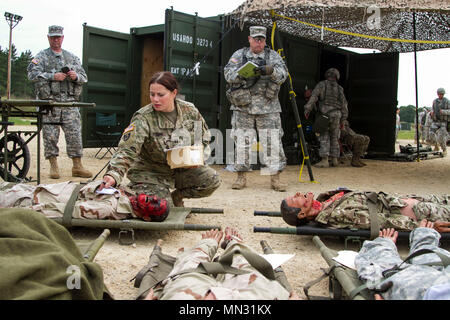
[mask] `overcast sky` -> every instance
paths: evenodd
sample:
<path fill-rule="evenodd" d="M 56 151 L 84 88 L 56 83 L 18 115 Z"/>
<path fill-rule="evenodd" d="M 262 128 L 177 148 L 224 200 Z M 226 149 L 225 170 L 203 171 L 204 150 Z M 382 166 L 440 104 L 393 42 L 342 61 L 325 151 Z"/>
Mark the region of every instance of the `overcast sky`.
<path fill-rule="evenodd" d="M 174 10 L 190 14 L 197 12 L 200 17 L 214 16 L 230 12 L 239 6 L 244 0 L 228 0 L 224 1 L 208 0 L 180 0 L 142 1 L 138 0 L 116 1 L 104 1 L 86 0 L 70 1 L 40 0 L 35 2 L 27 0 L 1 0 L 0 7 L 0 15 L 9 12 L 20 15 L 24 18 L 13 30 L 13 42 L 19 53 L 30 49 L 33 55 L 39 51 L 48 47 L 47 34 L 49 25 L 63 25 L 65 35 L 63 48 L 77 54 L 81 60 L 82 46 L 82 24 L 86 23 L 91 26 L 121 32 L 129 34 L 130 28 L 158 25 L 164 23 L 165 10 L 173 5 Z M 450 49 L 440 49 L 417 53 L 418 65 L 418 91 L 419 107 L 429 106 L 436 97 L 436 89 L 443 86 L 447 92 L 447 97 L 450 97 Z M 400 54 L 398 89 L 398 106 L 415 105 L 414 57 L 413 53 Z M 9 26 L 4 17 L 0 23 L 0 46 L 4 49 L 9 47 Z"/>

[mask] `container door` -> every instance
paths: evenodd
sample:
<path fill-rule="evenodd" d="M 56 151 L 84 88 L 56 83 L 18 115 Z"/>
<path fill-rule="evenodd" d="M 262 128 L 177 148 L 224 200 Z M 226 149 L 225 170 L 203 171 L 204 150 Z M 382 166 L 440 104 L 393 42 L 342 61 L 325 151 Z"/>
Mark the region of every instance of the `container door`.
<path fill-rule="evenodd" d="M 368 135 L 371 139 L 368 151 L 369 154 L 378 155 L 391 155 L 395 153 L 395 125 L 396 119 L 397 97 L 398 65 L 398 53 L 378 53 L 374 54 L 366 54 L 350 55 L 349 60 L 348 87 L 349 118 L 350 126 L 356 133 Z"/>
<path fill-rule="evenodd" d="M 83 102 L 96 103 L 96 108 L 82 108 L 82 127 L 83 147 L 88 148 L 96 148 L 116 145 L 121 133 L 129 121 L 128 103 L 130 92 L 127 88 L 128 76 L 130 35 L 92 27 L 84 25 L 83 30 L 83 66 L 88 76 L 88 82 L 83 89 Z"/>
<path fill-rule="evenodd" d="M 176 77 L 181 87 L 181 95 L 184 96 L 184 100 L 191 102 L 198 108 L 210 129 L 218 128 L 220 109 L 219 98 L 219 90 L 221 73 L 219 69 L 220 63 L 220 50 L 221 26 L 220 17 L 207 18 L 203 18 L 178 12 L 168 9 L 166 12 L 164 40 L 164 69 L 173 73 Z"/>

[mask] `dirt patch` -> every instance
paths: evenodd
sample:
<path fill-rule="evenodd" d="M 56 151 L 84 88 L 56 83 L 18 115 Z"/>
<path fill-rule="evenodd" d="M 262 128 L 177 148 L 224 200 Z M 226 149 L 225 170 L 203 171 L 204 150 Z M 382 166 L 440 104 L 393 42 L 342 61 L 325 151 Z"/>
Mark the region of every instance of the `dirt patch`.
<path fill-rule="evenodd" d="M 403 162 L 364 160 L 368 166 L 361 168 L 355 168 L 348 165 L 336 168 L 313 168 L 314 183 L 310 182 L 307 167 L 303 169 L 301 181 L 299 181 L 300 166 L 288 166 L 281 175 L 281 179 L 289 184 L 287 192 L 276 192 L 270 189 L 270 177 L 261 175 L 257 170 L 248 174 L 248 187 L 241 191 L 230 189 L 236 174 L 224 170 L 224 165 L 213 165 L 223 179 L 220 188 L 210 197 L 202 199 L 186 199 L 185 205 L 191 207 L 224 208 L 224 214 L 191 214 L 187 219 L 186 223 L 228 226 L 237 228 L 247 243 L 260 251 L 260 240 L 266 240 L 276 253 L 294 253 L 295 257 L 283 265 L 289 281 L 296 292 L 304 298 L 302 286 L 322 274 L 320 268 L 328 268 L 327 264 L 312 241 L 312 236 L 307 236 L 261 233 L 255 233 L 252 227 L 287 227 L 280 217 L 253 216 L 254 210 L 278 211 L 281 199 L 298 191 L 311 191 L 317 193 L 343 186 L 353 189 L 392 192 L 404 194 L 441 194 L 449 192 L 450 170 L 450 157 L 419 161 Z M 193 246 L 201 237 L 201 231 L 135 231 L 136 244 L 132 246 L 123 246 L 118 243 L 119 230 L 111 229 L 111 235 L 94 260 L 103 268 L 106 285 L 116 299 L 134 299 L 138 291 L 130 281 L 134 276 L 146 263 L 154 245 L 159 238 L 164 241 L 163 251 L 168 254 L 175 255 L 179 248 Z M 61 178 L 57 180 L 48 179 L 49 165 L 41 153 L 41 183 L 52 183 L 64 181 L 85 181 L 71 176 L 72 163 L 65 153 L 64 135 L 61 131 L 59 163 Z M 96 175 L 109 160 L 109 156 L 100 160 L 93 157 L 99 149 L 84 149 L 83 163 Z M 76 228 L 70 230 L 76 240 L 95 239 L 103 230 Z M 33 161 L 28 176 L 36 177 L 37 150 L 36 142 L 31 142 L 29 146 Z M 326 237 L 322 239 L 328 247 L 338 249 L 344 249 L 344 240 L 338 238 Z M 310 290 L 310 294 L 328 296 L 328 282 L 324 281 Z M 400 252 L 407 252 L 407 243 L 400 242 Z M 357 244 L 350 244 L 349 249 L 358 250 Z M 413 141 L 400 140 L 400 144 L 405 145 Z M 102 179 L 102 172 L 97 179 Z"/>

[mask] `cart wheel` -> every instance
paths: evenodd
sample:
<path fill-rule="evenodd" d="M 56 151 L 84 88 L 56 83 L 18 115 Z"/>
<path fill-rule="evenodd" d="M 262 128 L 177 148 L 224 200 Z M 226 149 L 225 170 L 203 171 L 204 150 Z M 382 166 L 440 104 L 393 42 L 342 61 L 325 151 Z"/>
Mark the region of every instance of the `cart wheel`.
<path fill-rule="evenodd" d="M 342 298 L 342 287 L 340 283 L 338 282 L 336 278 L 330 275 L 329 280 L 329 294 L 331 299 L 334 300 L 341 300 Z"/>
<path fill-rule="evenodd" d="M 6 181 L 15 182 L 25 178 L 29 170 L 30 164 L 30 153 L 28 147 L 25 142 L 20 136 L 15 133 L 7 135 L 7 160 L 6 175 L 4 170 L 5 148 L 5 137 L 0 138 L 0 176 Z"/>

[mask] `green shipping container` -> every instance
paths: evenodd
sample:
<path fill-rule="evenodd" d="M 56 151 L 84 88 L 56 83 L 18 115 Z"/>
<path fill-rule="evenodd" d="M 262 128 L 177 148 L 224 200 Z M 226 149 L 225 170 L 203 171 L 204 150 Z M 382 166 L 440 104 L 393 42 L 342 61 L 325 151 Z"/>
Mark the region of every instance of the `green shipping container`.
<path fill-rule="evenodd" d="M 97 103 L 96 109 L 83 110 L 83 143 L 86 148 L 116 145 L 120 135 L 107 134 L 99 135 L 101 129 L 107 128 L 110 132 L 122 132 L 137 109 L 149 103 L 148 82 L 154 72 L 164 70 L 171 71 L 181 84 L 181 95 L 188 101 L 193 102 L 202 114 L 210 128 L 219 130 L 224 140 L 222 164 L 226 162 L 226 145 L 227 129 L 231 129 L 231 113 L 225 93 L 225 81 L 223 75 L 223 68 L 234 51 L 248 44 L 248 24 L 242 29 L 221 16 L 202 18 L 168 9 L 165 15 L 165 24 L 131 29 L 129 35 L 84 25 L 83 64 L 90 78 L 83 94 L 83 101 Z M 395 152 L 395 114 L 397 102 L 398 53 L 359 54 L 290 35 L 281 33 L 282 44 L 293 85 L 307 143 L 314 144 L 315 137 L 310 130 L 311 123 L 303 117 L 304 95 L 306 88 L 313 89 L 316 84 L 323 79 L 325 70 L 331 67 L 339 68 L 341 75 L 339 82 L 344 89 L 349 105 L 349 120 L 352 128 L 358 133 L 369 135 L 371 139 L 368 153 L 390 155 Z M 294 115 L 289 96 L 287 81 L 282 87 L 279 97 L 282 107 L 281 116 L 284 130 L 283 145 L 290 165 L 299 164 L 303 160 Z M 270 30 L 268 30 L 268 46 L 270 41 Z"/>

